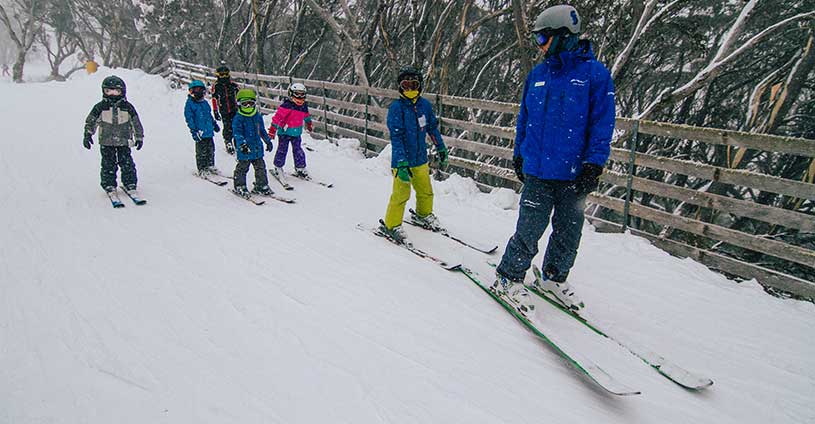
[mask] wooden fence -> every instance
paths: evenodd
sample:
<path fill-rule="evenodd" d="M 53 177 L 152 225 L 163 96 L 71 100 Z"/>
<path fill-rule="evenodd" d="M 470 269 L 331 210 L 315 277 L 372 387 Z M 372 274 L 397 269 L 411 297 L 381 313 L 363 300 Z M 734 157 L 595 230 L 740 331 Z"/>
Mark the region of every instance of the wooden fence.
<path fill-rule="evenodd" d="M 794 232 L 815 234 L 815 216 L 799 212 L 638 177 L 638 170 L 648 169 L 778 194 L 804 202 L 815 202 L 815 185 L 810 180 L 815 171 L 815 163 L 810 166 L 809 181 L 796 181 L 745 170 L 727 168 L 691 161 L 636 152 L 637 139 L 643 135 L 690 140 L 715 145 L 730 146 L 811 158 L 815 158 L 815 140 L 749 133 L 666 123 L 618 118 L 610 160 L 611 167 L 603 176 L 603 194 L 590 194 L 587 218 L 600 229 L 631 232 L 649 239 L 656 245 L 674 255 L 692 258 L 712 268 L 746 279 L 754 278 L 763 285 L 815 300 L 815 280 L 796 277 L 780 269 L 743 261 L 719 252 L 691 245 L 666 237 L 663 231 L 655 234 L 627 227 L 633 218 L 728 245 L 769 256 L 810 271 L 805 275 L 815 275 L 815 250 L 752 234 L 635 203 L 635 193 L 646 194 L 783 227 Z M 425 93 L 424 97 L 434 104 L 446 142 L 451 152 L 448 172 L 457 172 L 474 178 L 482 189 L 500 186 L 518 189 L 520 185 L 511 169 L 512 145 L 515 133 L 514 120 L 519 108 L 517 104 Z M 278 76 L 232 72 L 232 78 L 242 85 L 258 90 L 261 112 L 272 112 L 292 82 L 301 82 L 309 88 L 309 104 L 316 130 L 326 134 L 359 139 L 365 152 L 377 152 L 389 143 L 386 124 L 387 106 L 399 93 L 394 90 Z M 181 85 L 193 79 L 214 81 L 213 68 L 170 59 L 168 76 Z M 615 192 L 623 193 L 619 198 L 608 195 Z"/>

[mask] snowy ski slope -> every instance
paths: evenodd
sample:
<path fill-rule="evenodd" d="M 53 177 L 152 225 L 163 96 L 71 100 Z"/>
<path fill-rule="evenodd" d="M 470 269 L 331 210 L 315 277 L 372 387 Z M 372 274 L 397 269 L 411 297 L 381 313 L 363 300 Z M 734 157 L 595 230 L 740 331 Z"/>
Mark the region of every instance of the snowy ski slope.
<path fill-rule="evenodd" d="M 447 272 L 354 227 L 361 222 L 373 224 L 384 212 L 390 188 L 387 157 L 363 159 L 349 139 L 336 146 L 309 138 L 308 166 L 315 177 L 336 183 L 333 190 L 294 180 L 295 206 L 271 201 L 259 208 L 193 176 L 193 145 L 183 120 L 184 90 L 171 90 L 160 77 L 119 69 L 146 130 L 145 147 L 134 154 L 145 205 L 113 209 L 99 187 L 99 146 L 88 152 L 81 144 L 84 117 L 100 96 L 99 82 L 113 71 L 104 68 L 94 76 L 80 75 L 65 83 L 0 84 L 2 143 L 0 150 L 2 222 L 0 236 L 0 424 L 67 423 L 815 423 L 815 304 L 770 298 L 753 282 L 736 284 L 690 260 L 677 260 L 635 236 L 597 233 L 587 226 L 572 280 L 592 312 L 609 329 L 715 380 L 715 386 L 701 393 L 688 392 L 666 380 L 624 350 L 563 317 L 550 317 L 559 334 L 595 358 L 606 371 L 644 394 L 625 398 L 610 396 L 585 379 L 460 274 Z M 515 226 L 517 195 L 506 190 L 482 195 L 471 181 L 455 177 L 435 185 L 437 215 L 457 234 L 504 247 Z M 487 257 L 434 234 L 406 228 L 418 247 L 463 262 L 489 280 Z M 217 165 L 228 174 L 235 166 L 217 137 Z"/>

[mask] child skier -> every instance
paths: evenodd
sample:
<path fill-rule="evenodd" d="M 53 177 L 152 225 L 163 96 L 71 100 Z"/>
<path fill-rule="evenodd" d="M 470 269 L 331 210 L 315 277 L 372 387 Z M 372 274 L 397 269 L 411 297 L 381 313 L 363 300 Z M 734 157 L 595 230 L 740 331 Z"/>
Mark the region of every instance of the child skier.
<path fill-rule="evenodd" d="M 283 179 L 283 167 L 285 163 L 289 144 L 291 143 L 295 166 L 295 176 L 302 179 L 310 179 L 306 169 L 306 156 L 301 144 L 301 136 L 304 125 L 309 134 L 314 128 L 310 117 L 306 100 L 307 91 L 305 86 L 300 83 L 293 83 L 288 90 L 289 99 L 284 100 L 273 116 L 272 123 L 268 129 L 268 136 L 273 139 L 278 134 L 278 145 L 274 160 L 275 167 L 272 171 L 277 178 Z"/>
<path fill-rule="evenodd" d="M 220 128 L 211 114 L 210 106 L 204 98 L 206 88 L 203 82 L 199 80 L 193 80 L 188 85 L 189 91 L 184 110 L 184 114 L 187 125 L 195 142 L 196 162 L 199 175 L 204 175 L 209 173 L 216 174 L 220 173 L 214 165 L 214 132 L 219 132 Z"/>
<path fill-rule="evenodd" d="M 121 168 L 121 183 L 128 192 L 134 192 L 137 188 L 137 176 L 136 167 L 131 155 L 130 146 L 135 146 L 136 150 L 142 149 L 144 135 L 143 128 L 136 110 L 132 104 L 126 100 L 126 86 L 124 81 L 116 76 L 109 76 L 104 79 L 101 85 L 103 99 L 93 107 L 85 121 L 83 145 L 86 149 L 91 149 L 93 142 L 93 137 L 98 126 L 100 132 L 99 141 L 101 156 L 101 186 L 106 192 L 111 193 L 115 191 L 117 186 L 117 168 Z"/>
<path fill-rule="evenodd" d="M 237 84 L 231 80 L 229 67 L 221 66 L 216 69 L 215 74 L 217 79 L 211 90 L 212 96 L 212 107 L 215 119 L 223 122 L 223 137 L 227 153 L 231 155 L 235 153 L 233 138 L 232 121 L 237 112 L 238 107 L 236 99 L 236 96 L 239 89 Z"/>
<path fill-rule="evenodd" d="M 271 152 L 273 148 L 272 140 L 264 130 L 264 124 L 262 116 L 256 112 L 256 94 L 253 90 L 244 88 L 237 92 L 238 112 L 233 119 L 232 126 L 236 142 L 238 162 L 234 171 L 234 189 L 237 194 L 245 197 L 249 195 L 246 185 L 246 176 L 250 164 L 254 167 L 255 175 L 255 182 L 252 193 L 264 195 L 271 195 L 273 190 L 269 189 L 265 163 L 263 158 L 264 152 L 263 143 L 265 143 L 267 151 Z"/>
<path fill-rule="evenodd" d="M 399 87 L 400 97 L 390 105 L 387 117 L 387 124 L 391 138 L 392 160 L 393 188 L 381 230 L 398 242 L 410 245 L 402 227 L 404 210 L 411 193 L 411 183 L 416 193 L 416 214 L 411 217 L 415 224 L 433 231 L 444 230 L 433 212 L 433 192 L 429 172 L 426 138 L 428 134 L 436 146 L 438 157 L 442 165 L 446 165 L 448 158 L 448 152 L 438 128 L 438 121 L 432 109 L 431 103 L 421 96 L 423 78 L 420 70 L 410 67 L 400 69 L 397 80 Z"/>

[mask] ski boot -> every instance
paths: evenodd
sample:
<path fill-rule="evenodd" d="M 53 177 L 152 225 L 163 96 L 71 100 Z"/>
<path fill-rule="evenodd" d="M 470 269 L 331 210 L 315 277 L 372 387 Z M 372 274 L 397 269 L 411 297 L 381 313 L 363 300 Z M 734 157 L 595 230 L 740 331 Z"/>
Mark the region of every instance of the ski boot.
<path fill-rule="evenodd" d="M 422 217 L 417 214 L 413 213 L 411 216 L 411 222 L 416 225 L 431 231 L 443 233 L 446 232 L 446 229 L 440 225 L 438 218 L 432 213 L 431 213 L 424 217 Z"/>
<path fill-rule="evenodd" d="M 219 169 L 214 166 L 209 166 L 206 168 L 206 172 L 213 175 L 220 175 L 220 173 Z"/>
<path fill-rule="evenodd" d="M 259 186 L 255 186 L 251 192 L 252 194 L 256 194 L 265 196 L 269 196 L 273 194 L 273 192 L 268 185 L 257 187 Z"/>
<path fill-rule="evenodd" d="M 137 185 L 135 184 L 130 184 L 125 187 L 127 191 L 132 192 L 136 192 L 137 190 Z"/>
<path fill-rule="evenodd" d="M 116 186 L 106 186 L 105 188 L 104 186 L 104 191 L 108 193 L 111 193 L 116 191 Z"/>
<path fill-rule="evenodd" d="M 407 239 L 407 235 L 401 225 L 396 226 L 390 229 L 389 229 L 382 223 L 379 228 L 380 231 L 386 235 L 386 236 L 399 244 L 403 244 L 409 248 L 413 247 L 411 242 Z"/>
<path fill-rule="evenodd" d="M 553 266 L 549 266 L 540 274 L 536 273 L 535 287 L 540 291 L 549 293 L 555 297 L 557 301 L 567 308 L 575 312 L 581 311 L 585 306 L 584 302 L 580 299 L 571 287 L 569 283 L 562 279 L 564 281 L 555 281 L 562 278 L 556 278 L 557 271 Z"/>
<path fill-rule="evenodd" d="M 510 301 L 515 306 L 518 311 L 525 315 L 534 311 L 534 305 L 531 301 L 530 293 L 522 281 L 514 281 L 496 272 L 496 278 L 490 289 L 499 296 Z"/>
<path fill-rule="evenodd" d="M 233 192 L 237 195 L 245 198 L 249 198 L 250 196 L 251 195 L 246 186 L 235 186 L 233 190 Z"/>
<path fill-rule="evenodd" d="M 301 168 L 295 168 L 295 176 L 298 178 L 305 180 L 311 180 L 311 178 L 307 171 L 305 167 Z"/>

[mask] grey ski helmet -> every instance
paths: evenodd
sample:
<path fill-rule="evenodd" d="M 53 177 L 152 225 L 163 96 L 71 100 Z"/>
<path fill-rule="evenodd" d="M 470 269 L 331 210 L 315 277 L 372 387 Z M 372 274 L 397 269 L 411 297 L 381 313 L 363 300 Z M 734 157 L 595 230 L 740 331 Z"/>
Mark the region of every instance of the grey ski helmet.
<path fill-rule="evenodd" d="M 548 30 L 555 31 L 564 28 L 570 33 L 576 35 L 581 33 L 582 27 L 582 21 L 577 11 L 574 7 L 567 5 L 556 5 L 543 10 L 537 17 L 532 32 L 534 33 Z"/>

